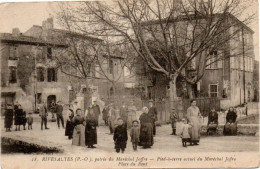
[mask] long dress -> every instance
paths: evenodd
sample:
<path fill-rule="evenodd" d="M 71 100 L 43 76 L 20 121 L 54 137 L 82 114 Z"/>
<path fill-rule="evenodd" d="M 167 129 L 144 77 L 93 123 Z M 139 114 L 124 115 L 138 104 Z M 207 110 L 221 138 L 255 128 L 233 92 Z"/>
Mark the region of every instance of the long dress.
<path fill-rule="evenodd" d="M 72 122 L 73 116 L 74 118 L 74 113 L 72 109 L 69 109 L 70 113 L 69 118 L 66 123 L 65 136 L 68 136 L 69 139 L 71 139 L 73 135 L 74 124 Z"/>
<path fill-rule="evenodd" d="M 12 109 L 6 109 L 5 114 L 5 121 L 4 119 L 5 124 L 5 128 L 11 128 L 13 123 L 13 114 L 14 114 Z"/>
<path fill-rule="evenodd" d="M 237 133 L 237 125 L 236 121 L 237 115 L 235 111 L 228 111 L 226 118 L 226 123 L 224 127 L 223 134 L 226 135 L 236 135 Z"/>
<path fill-rule="evenodd" d="M 132 126 L 132 122 L 135 120 L 137 120 L 136 113 L 137 110 L 135 106 L 133 105 L 134 106 L 129 106 L 128 109 L 128 126 Z"/>
<path fill-rule="evenodd" d="M 140 129 L 140 146 L 148 147 L 152 146 L 154 142 L 153 139 L 153 120 L 149 114 L 143 113 L 140 117 L 141 128 Z"/>
<path fill-rule="evenodd" d="M 200 111 L 198 107 L 196 106 L 190 106 L 187 111 L 187 118 L 191 124 L 192 128 L 191 126 L 191 134 L 190 132 L 191 137 L 190 141 L 196 143 L 198 143 L 200 140 L 200 133 L 201 127 L 199 115 L 200 115 Z"/>
<path fill-rule="evenodd" d="M 16 109 L 14 113 L 15 117 L 15 125 L 23 125 L 24 123 L 24 113 L 23 109 Z"/>
<path fill-rule="evenodd" d="M 75 116 L 72 120 L 73 123 L 75 127 L 74 128 L 73 132 L 72 145 L 81 146 L 85 146 L 85 126 L 84 128 L 83 124 L 85 120 L 84 117 L 78 116 L 79 115 Z"/>
<path fill-rule="evenodd" d="M 217 128 L 218 124 L 218 116 L 217 112 L 210 112 L 209 116 L 208 117 L 208 126 L 207 133 L 209 134 L 211 132 L 216 133 Z"/>
<path fill-rule="evenodd" d="M 97 124 L 96 118 L 94 114 L 88 114 L 86 119 L 85 136 L 85 145 L 88 146 L 94 146 L 92 145 L 97 144 L 97 132 L 96 128 Z"/>

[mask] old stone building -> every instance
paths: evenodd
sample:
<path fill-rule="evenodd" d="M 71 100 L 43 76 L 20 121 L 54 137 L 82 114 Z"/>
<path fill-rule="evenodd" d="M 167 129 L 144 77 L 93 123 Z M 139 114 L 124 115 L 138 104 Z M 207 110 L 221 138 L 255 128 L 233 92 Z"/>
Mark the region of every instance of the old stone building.
<path fill-rule="evenodd" d="M 1 34 L 1 91 L 2 109 L 8 104 L 12 104 L 16 101 L 22 104 L 24 108 L 30 111 L 34 110 L 38 105 L 46 101 L 48 105 L 52 100 L 57 101 L 61 101 L 65 104 L 69 104 L 76 99 L 80 107 L 84 109 L 92 101 L 96 99 L 102 99 L 106 102 L 118 96 L 126 97 L 132 94 L 127 90 L 134 87 L 134 78 L 130 78 L 126 68 L 123 63 L 125 59 L 121 56 L 115 55 L 108 55 L 104 52 L 99 53 L 102 62 L 98 63 L 95 62 L 84 65 L 88 71 L 88 76 L 84 78 L 79 78 L 75 76 L 80 73 L 70 66 L 61 67 L 58 59 L 70 59 L 70 55 L 68 51 L 69 45 L 68 41 L 60 37 L 72 36 L 84 41 L 98 43 L 102 46 L 102 40 L 100 39 L 59 29 L 53 28 L 53 19 L 49 18 L 43 22 L 42 26 L 34 25 L 23 34 L 17 28 L 13 30 L 12 34 L 5 33 Z"/>
<path fill-rule="evenodd" d="M 208 55 L 209 55 L 206 65 L 208 65 L 205 70 L 203 76 L 199 82 L 192 86 L 195 93 L 195 97 L 200 98 L 215 98 L 220 100 L 220 107 L 225 109 L 231 106 L 235 106 L 243 104 L 243 103 L 252 101 L 254 97 L 253 78 L 254 58 L 255 60 L 253 41 L 253 36 L 254 32 L 247 26 L 232 15 L 228 15 L 226 24 L 230 24 L 227 30 L 218 37 L 225 36 L 232 37 L 221 45 L 217 50 L 209 51 Z M 146 96 L 159 101 L 169 97 L 168 85 L 170 81 L 161 73 L 157 73 L 152 76 L 141 66 L 139 66 L 141 72 L 139 78 L 142 79 L 142 85 L 145 90 Z M 184 33 L 186 37 L 191 36 L 192 26 L 190 29 L 189 25 L 185 19 L 180 17 L 176 22 L 173 18 L 174 23 L 177 28 L 178 35 Z M 159 39 L 162 33 L 155 31 L 157 31 L 156 27 L 160 27 L 160 25 L 167 21 L 170 26 L 168 31 L 171 31 L 171 20 L 163 19 L 161 21 L 157 20 L 149 21 L 142 24 L 148 27 L 147 29 L 150 31 L 153 30 L 153 33 L 157 35 Z M 183 80 L 178 76 L 177 83 L 177 95 L 182 98 L 186 98 L 188 93 L 185 93 Z M 192 77 L 199 62 L 200 62 L 198 58 L 196 58 L 191 61 L 187 71 Z M 148 41 L 151 36 L 149 32 L 145 35 Z M 203 19 L 199 19 L 199 23 L 204 24 Z M 199 29 L 193 32 L 199 32 Z M 219 60 L 218 58 L 224 58 Z"/>

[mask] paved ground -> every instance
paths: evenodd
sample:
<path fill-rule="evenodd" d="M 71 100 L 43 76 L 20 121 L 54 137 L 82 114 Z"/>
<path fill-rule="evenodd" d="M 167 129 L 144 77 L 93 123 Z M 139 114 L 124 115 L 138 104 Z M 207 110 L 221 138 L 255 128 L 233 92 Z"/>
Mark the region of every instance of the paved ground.
<path fill-rule="evenodd" d="M 242 152 L 246 151 L 253 152 L 253 151 L 257 152 L 259 147 L 259 138 L 254 136 L 207 136 L 202 137 L 199 146 L 191 146 L 187 148 L 183 148 L 181 144 L 181 140 L 178 136 L 174 136 L 170 135 L 171 131 L 170 125 L 164 125 L 157 128 L 157 134 L 154 139 L 155 143 L 152 149 L 146 150 L 140 148 L 136 153 L 139 154 L 156 152 L 161 151 L 169 153 L 170 152 Z M 1 128 L 1 132 L 2 136 L 4 136 L 19 139 L 27 142 L 36 143 L 42 144 L 50 146 L 55 146 L 64 149 L 64 154 L 79 154 L 87 151 L 90 152 L 105 153 L 114 151 L 113 136 L 108 134 L 109 129 L 105 126 L 101 126 L 97 128 L 98 132 L 98 140 L 97 149 L 89 149 L 85 147 L 79 147 L 71 145 L 71 140 L 64 136 L 65 129 L 58 129 L 56 122 L 49 122 L 48 125 L 50 128 L 50 130 L 46 130 L 40 131 L 40 122 L 35 122 L 33 125 L 33 130 L 25 130 L 19 131 L 5 132 L 3 125 L 3 121 L 2 119 Z M 130 141 L 128 141 L 127 147 L 126 154 L 133 152 Z"/>

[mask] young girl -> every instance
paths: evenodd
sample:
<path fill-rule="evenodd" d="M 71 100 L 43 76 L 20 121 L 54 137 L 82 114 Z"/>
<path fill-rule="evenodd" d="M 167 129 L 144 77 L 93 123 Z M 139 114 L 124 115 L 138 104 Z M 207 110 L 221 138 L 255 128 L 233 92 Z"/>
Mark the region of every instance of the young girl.
<path fill-rule="evenodd" d="M 126 146 L 128 138 L 127 131 L 127 129 L 125 125 L 124 124 L 123 120 L 120 118 L 118 118 L 118 125 L 115 129 L 114 134 L 113 140 L 114 138 L 116 152 L 119 153 L 121 149 L 121 152 L 124 153 Z"/>
<path fill-rule="evenodd" d="M 131 140 L 133 147 L 134 151 L 137 151 L 137 146 L 139 142 L 140 132 L 139 122 L 136 120 L 135 119 L 132 123 L 132 127 L 130 131 Z"/>
<path fill-rule="evenodd" d="M 30 111 L 29 116 L 28 118 L 27 116 L 28 129 L 29 131 L 31 129 L 32 130 L 33 119 L 32 114 Z"/>
<path fill-rule="evenodd" d="M 191 128 L 191 125 L 187 123 L 187 120 L 183 118 L 182 120 L 183 124 L 182 125 L 182 129 L 180 135 L 182 139 L 182 141 L 183 147 L 187 147 L 186 143 L 191 141 L 190 140 L 189 128 Z"/>

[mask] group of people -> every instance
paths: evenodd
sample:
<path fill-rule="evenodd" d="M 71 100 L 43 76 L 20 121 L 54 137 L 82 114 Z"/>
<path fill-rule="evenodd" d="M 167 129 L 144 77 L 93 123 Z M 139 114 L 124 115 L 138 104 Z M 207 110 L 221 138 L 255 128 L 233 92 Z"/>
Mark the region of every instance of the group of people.
<path fill-rule="evenodd" d="M 118 109 L 112 103 L 105 106 L 102 112 L 104 122 L 106 126 L 108 126 L 110 133 L 113 137 L 115 145 L 116 152 L 124 152 L 125 150 L 128 138 L 128 128 L 130 135 L 133 148 L 136 152 L 138 146 L 143 146 L 143 148 L 151 148 L 155 142 L 153 138 L 156 134 L 157 110 L 152 100 L 150 100 L 148 107 L 142 107 L 142 113 L 138 119 L 137 114 L 137 109 L 132 101 L 129 107 L 124 104 Z M 99 124 L 100 107 L 95 100 L 94 104 L 89 106 L 84 114 L 80 108 L 73 109 L 73 105 L 70 105 L 69 110 L 69 116 L 66 123 L 65 136 L 72 140 L 72 145 L 82 146 L 86 146 L 89 148 L 97 148 L 93 145 L 97 144 L 97 128 Z M 192 100 L 191 105 L 187 110 L 187 116 L 181 120 L 182 122 L 182 126 L 179 134 L 181 137 L 183 146 L 187 148 L 187 141 L 192 145 L 198 145 L 200 139 L 201 121 L 201 116 L 199 108 L 196 105 L 196 100 Z M 26 113 L 22 108 L 20 104 L 16 104 L 13 109 L 9 104 L 5 112 L 5 127 L 7 132 L 11 131 L 13 120 L 16 127 L 15 131 L 20 130 L 20 125 L 23 125 L 25 131 L 25 124 L 28 123 L 28 129 L 32 129 L 33 118 L 31 112 L 26 118 Z M 236 119 L 237 117 L 234 107 L 230 107 L 226 116 L 226 123 L 223 131 L 224 135 L 236 135 L 237 129 Z M 218 123 L 218 114 L 214 108 L 212 108 L 208 117 L 207 134 L 214 133 L 217 131 Z M 50 106 L 51 113 L 56 114 L 58 128 L 60 128 L 60 121 L 63 128 L 64 128 L 63 107 L 59 100 L 56 104 L 51 103 Z M 41 130 L 43 130 L 43 126 L 48 130 L 47 123 L 48 110 L 45 101 L 42 105 L 38 109 L 41 120 Z M 176 135 L 176 124 L 179 119 L 174 109 L 173 109 L 170 116 L 172 123 L 172 135 Z"/>
<path fill-rule="evenodd" d="M 104 121 L 106 126 L 108 126 L 111 135 L 113 135 L 113 140 L 114 140 L 116 152 L 124 152 L 126 147 L 128 138 L 128 134 L 127 130 L 129 129 L 132 145 L 134 150 L 136 151 L 138 145 L 145 148 L 149 148 L 154 144 L 153 137 L 156 131 L 155 127 L 155 123 L 157 120 L 157 109 L 154 107 L 152 99 L 149 102 L 149 107 L 143 107 L 142 112 L 139 119 L 137 119 L 137 110 L 133 102 L 128 107 L 123 103 L 120 109 L 116 108 L 113 104 L 109 104 L 105 106 L 102 112 Z M 75 112 L 75 116 L 72 106 L 69 110 L 70 112 L 69 119 L 67 120 L 65 134 L 70 139 L 72 139 L 72 144 L 79 146 L 86 146 L 89 148 L 97 148 L 93 145 L 97 144 L 97 128 L 99 123 L 98 118 L 100 113 L 100 109 L 94 100 L 94 104 L 88 107 L 85 114 L 83 114 L 82 110 L 78 108 Z"/>
<path fill-rule="evenodd" d="M 14 122 L 15 127 L 15 131 L 20 131 L 20 126 L 22 125 L 24 130 L 26 130 L 26 122 L 28 125 L 28 130 L 32 129 L 33 120 L 32 115 L 32 113 L 29 113 L 28 117 L 26 117 L 26 112 L 23 110 L 21 105 L 17 103 L 17 104 L 13 106 L 9 104 L 7 105 L 7 109 L 5 111 L 5 120 L 4 125 L 5 123 L 6 132 L 11 132 L 11 129 Z"/>
<path fill-rule="evenodd" d="M 201 116 L 199 108 L 196 105 L 196 100 L 192 100 L 191 102 L 191 106 L 187 109 L 187 118 L 183 118 L 181 121 L 182 123 L 179 135 L 180 135 L 182 139 L 182 143 L 184 147 L 187 147 L 187 142 L 189 142 L 191 146 L 192 145 L 198 145 L 198 144 L 200 140 L 201 121 Z M 230 107 L 227 113 L 226 118 L 226 122 L 224 126 L 223 133 L 225 136 L 230 135 L 236 135 L 237 133 L 237 125 L 236 121 L 237 115 L 235 109 L 232 107 Z M 218 124 L 218 114 L 214 107 L 213 107 L 209 113 L 208 117 L 207 130 L 207 135 L 215 134 L 217 132 Z M 176 135 L 176 125 L 179 119 L 177 114 L 176 114 L 174 108 L 171 113 L 170 118 L 172 125 L 172 135 Z"/>
<path fill-rule="evenodd" d="M 52 114 L 52 118 L 55 118 L 55 113 L 56 115 L 58 128 L 60 128 L 60 122 L 61 122 L 63 129 L 64 127 L 64 122 L 63 111 L 63 107 L 60 100 L 59 102 L 58 100 L 57 105 L 53 100 L 50 105 L 50 110 Z M 50 128 L 47 127 L 47 123 L 48 111 L 47 106 L 45 101 L 43 101 L 43 104 L 38 108 L 39 112 L 39 116 L 41 117 L 41 130 L 43 130 L 43 124 L 46 130 Z"/>

